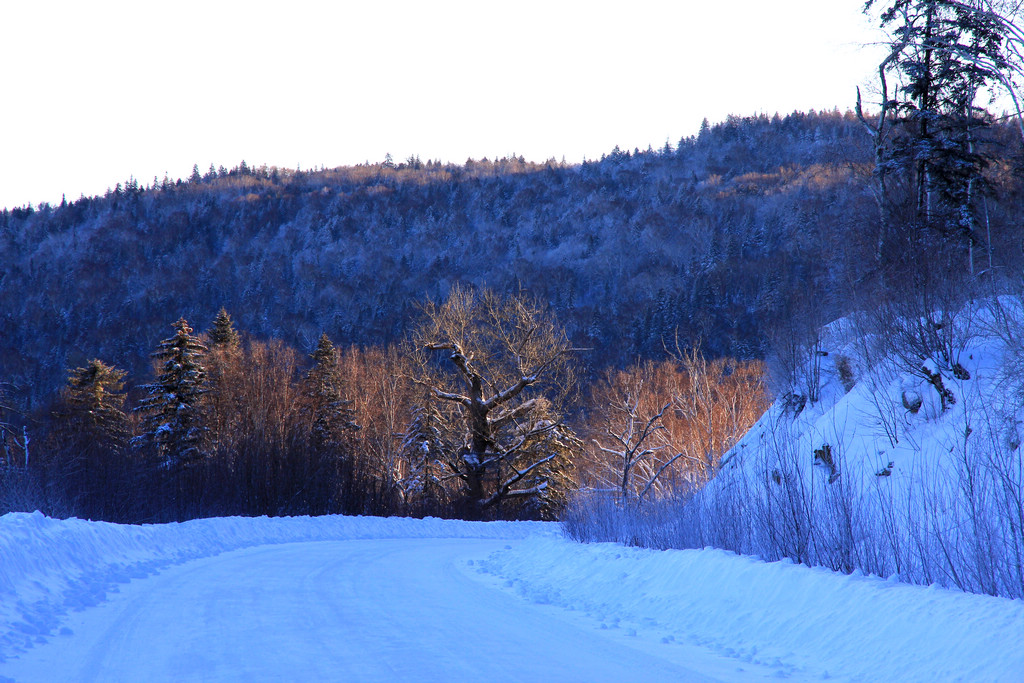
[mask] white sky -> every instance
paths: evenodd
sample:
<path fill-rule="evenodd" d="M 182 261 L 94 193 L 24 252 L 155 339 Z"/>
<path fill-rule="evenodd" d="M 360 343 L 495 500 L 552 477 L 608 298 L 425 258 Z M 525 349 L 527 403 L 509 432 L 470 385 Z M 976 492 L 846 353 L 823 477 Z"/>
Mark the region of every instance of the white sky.
<path fill-rule="evenodd" d="M 596 158 L 614 148 L 657 147 L 696 132 L 703 116 L 715 123 L 729 115 L 852 108 L 856 85 L 869 83 L 879 52 L 861 47 L 878 36 L 860 10 L 864 0 L 758 0 L 590 1 L 389 0 L 283 1 L 13 0 L 0 6 L 0 208 L 97 194 L 132 175 L 146 185 L 156 176 L 186 177 L 196 162 L 203 171 L 214 165 L 336 166 L 411 156 L 449 161 L 520 154 L 531 160 Z"/>

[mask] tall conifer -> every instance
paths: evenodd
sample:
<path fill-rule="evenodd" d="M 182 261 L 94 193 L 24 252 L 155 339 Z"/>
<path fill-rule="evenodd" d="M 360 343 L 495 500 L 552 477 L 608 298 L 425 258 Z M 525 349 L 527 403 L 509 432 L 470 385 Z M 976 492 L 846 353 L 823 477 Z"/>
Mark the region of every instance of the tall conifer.
<path fill-rule="evenodd" d="M 892 206 L 888 180 L 902 175 L 912 186 L 914 226 L 920 233 L 928 229 L 972 247 L 979 239 L 976 229 L 977 199 L 985 183 L 984 170 L 991 156 L 984 133 L 993 120 L 984 107 L 983 94 L 993 95 L 1008 85 L 1019 67 L 1007 42 L 1013 29 L 1012 18 L 1000 16 L 983 0 L 866 0 L 865 11 L 880 6 L 879 24 L 890 33 L 889 51 L 878 70 L 882 103 L 877 122 L 869 123 L 863 113 L 858 92 L 858 113 L 873 135 L 876 149 L 876 163 L 885 232 Z M 880 260 L 886 236 L 884 232 L 877 247 Z M 890 88 L 888 78 L 894 78 L 897 87 Z"/>
<path fill-rule="evenodd" d="M 175 335 L 162 341 L 152 356 L 160 364 L 155 383 L 146 386 L 148 393 L 138 409 L 144 416 L 143 426 L 147 440 L 155 445 L 165 467 L 170 468 L 183 466 L 202 458 L 206 429 L 202 408 L 206 371 L 203 363 L 208 349 L 198 338 L 192 335 L 192 329 L 182 317 L 173 325 Z"/>
<path fill-rule="evenodd" d="M 240 337 L 227 310 L 223 306 L 213 321 L 208 334 L 210 344 L 209 353 L 206 360 L 207 372 L 209 439 L 211 450 L 219 450 L 231 437 L 231 433 L 238 419 L 238 405 L 241 368 Z"/>
<path fill-rule="evenodd" d="M 209 333 L 211 346 L 215 349 L 226 349 L 230 350 L 237 349 L 240 343 L 239 333 L 235 330 L 231 317 L 223 306 L 215 318 Z"/>
<path fill-rule="evenodd" d="M 127 465 L 125 453 L 129 437 L 129 419 L 123 411 L 124 399 L 123 382 L 126 373 L 94 358 L 86 366 L 70 370 L 67 383 L 62 393 L 62 407 L 56 416 L 59 445 L 53 452 L 59 455 L 59 473 L 69 505 L 74 514 L 83 518 L 122 521 L 127 511 Z"/>
<path fill-rule="evenodd" d="M 124 399 L 123 382 L 126 372 L 105 364 L 97 359 L 93 359 L 85 366 L 70 371 L 66 388 L 63 397 L 66 413 L 66 423 L 69 432 L 87 435 L 89 440 L 100 442 L 107 447 L 119 449 L 126 445 L 129 431 L 127 417 L 123 410 Z"/>
<path fill-rule="evenodd" d="M 316 349 L 312 355 L 314 363 L 306 378 L 306 393 L 311 410 L 313 437 L 315 445 L 321 448 L 337 447 L 343 445 L 349 436 L 358 428 L 352 421 L 353 415 L 348 401 L 344 400 L 336 350 L 325 332 L 320 338 Z"/>

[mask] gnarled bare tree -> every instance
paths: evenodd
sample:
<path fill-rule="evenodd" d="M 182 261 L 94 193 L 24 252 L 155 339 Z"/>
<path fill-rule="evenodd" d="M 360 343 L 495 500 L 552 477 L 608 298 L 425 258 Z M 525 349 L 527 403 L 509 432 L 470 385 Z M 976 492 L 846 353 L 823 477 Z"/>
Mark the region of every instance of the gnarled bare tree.
<path fill-rule="evenodd" d="M 447 479 L 461 483 L 461 494 L 479 514 L 497 506 L 497 516 L 552 516 L 573 484 L 572 457 L 581 443 L 562 422 L 561 407 L 577 389 L 571 358 L 575 350 L 555 318 L 527 296 L 502 297 L 486 290 L 479 293 L 457 285 L 443 304 L 426 303 L 422 319 L 413 336 L 417 366 L 415 381 L 429 390 L 434 397 L 455 407 L 462 423 L 445 426 L 462 435 L 452 441 L 462 444 L 458 452 L 441 454 Z M 505 500 L 511 509 L 499 509 Z M 442 353 L 448 362 L 437 363 Z"/>

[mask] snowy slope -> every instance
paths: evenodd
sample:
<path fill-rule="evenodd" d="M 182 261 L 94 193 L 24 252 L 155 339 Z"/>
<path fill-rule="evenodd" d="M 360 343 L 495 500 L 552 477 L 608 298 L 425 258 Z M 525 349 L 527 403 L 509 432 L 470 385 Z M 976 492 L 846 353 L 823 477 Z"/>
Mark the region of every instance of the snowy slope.
<path fill-rule="evenodd" d="M 222 590 L 225 603 L 246 599 L 261 603 L 284 588 L 263 584 L 266 564 L 303 568 L 294 582 L 301 589 L 311 578 L 335 577 L 342 595 L 367 589 L 369 595 L 340 607 L 362 638 L 347 660 L 333 664 L 351 672 L 348 680 L 387 680 L 370 663 L 388 662 L 393 675 L 407 677 L 416 672 L 416 658 L 405 659 L 410 641 L 419 641 L 431 651 L 429 681 L 467 673 L 461 643 L 451 641 L 467 620 L 474 630 L 472 659 L 502 662 L 510 656 L 505 638 L 489 638 L 501 613 L 531 632 L 551 620 L 565 622 L 552 635 L 558 680 L 593 680 L 597 650 L 607 649 L 618 660 L 628 659 L 637 680 L 666 676 L 689 661 L 709 680 L 760 680 L 773 675 L 797 680 L 930 681 L 1021 681 L 1024 668 L 1024 602 L 907 585 L 858 574 L 847 576 L 784 562 L 768 563 L 715 550 L 651 551 L 606 544 L 582 545 L 563 540 L 556 525 L 369 518 L 212 519 L 162 526 L 128 526 L 48 519 L 35 513 L 0 516 L 0 646 L 7 661 L 0 661 L 0 680 L 45 681 L 79 640 L 104 629 L 113 636 L 133 628 L 156 629 L 153 615 L 186 613 L 189 596 L 220 595 L 227 576 L 257 576 L 256 583 Z M 224 634 L 225 623 L 216 621 L 224 648 L 192 642 L 212 658 L 271 628 L 299 651 L 275 653 L 275 657 L 301 656 L 322 637 L 343 639 L 337 626 L 315 634 L 308 620 L 279 610 L 269 625 L 238 624 L 240 634 Z M 101 638 L 80 652 L 91 653 L 96 680 L 118 660 L 117 650 Z M 244 671 L 210 667 L 191 676 L 208 680 L 272 680 L 267 670 Z M 409 633 L 409 613 L 427 613 L 437 634 Z M 186 619 L 151 637 L 156 641 L 179 636 L 199 626 Z M 347 556 L 364 563 L 383 557 L 383 569 L 342 570 Z M 83 620 L 110 607 L 122 610 L 98 627 L 85 628 Z M 425 594 L 434 586 L 468 592 L 465 601 Z M 475 577 L 481 588 L 470 589 L 445 572 Z M 125 660 L 137 657 L 138 646 L 122 645 Z M 154 644 L 154 650 L 173 664 L 173 652 Z M 505 601 L 514 596 L 531 610 L 522 611 Z M 544 680 L 543 669 L 534 669 L 527 680 Z M 341 658 L 345 647 L 339 640 L 330 652 Z M 326 569 L 318 569 L 314 560 L 334 562 Z M 591 637 L 606 638 L 606 646 L 595 645 Z M 506 670 L 505 680 L 525 680 Z M 404 585 L 417 575 L 421 583 Z"/>
<path fill-rule="evenodd" d="M 818 350 L 821 377 L 814 383 L 820 393 L 819 401 L 803 403 L 809 380 L 806 366 L 791 390 L 798 398 L 780 398 L 724 459 L 749 464 L 773 449 L 778 457 L 794 450 L 808 456 L 818 479 L 830 476 L 829 468 L 812 454 L 827 444 L 842 476 L 878 490 L 880 494 L 905 499 L 914 482 L 923 477 L 953 472 L 966 447 L 1011 441 L 1021 420 L 1020 405 L 1013 398 L 1017 385 L 1006 376 L 1006 347 L 991 328 L 994 324 L 991 312 L 980 306 L 969 313 L 970 321 L 958 320 L 965 327 L 949 345 L 956 347 L 954 361 L 967 373 L 953 373 L 950 361 L 909 350 L 901 357 L 894 357 L 889 346 L 894 341 L 866 331 L 867 326 L 847 317 L 822 329 Z M 954 402 L 944 410 L 938 390 L 915 368 L 925 368 L 942 378 L 942 384 L 952 393 Z M 854 385 L 848 392 L 842 381 L 838 365 L 847 362 Z M 912 411 L 904 400 L 921 406 Z"/>
<path fill-rule="evenodd" d="M 916 318 L 891 316 L 882 324 L 866 315 L 838 320 L 822 330 L 817 345 L 799 350 L 790 388 L 722 460 L 722 471 L 697 498 L 704 506 L 695 514 L 735 519 L 735 529 L 712 524 L 702 542 L 772 559 L 784 557 L 848 572 L 852 569 L 921 585 L 938 584 L 971 592 L 1024 598 L 1024 467 L 1021 448 L 1024 422 L 1024 320 L 1019 301 L 1005 299 L 971 302 L 953 316 L 931 311 Z"/>

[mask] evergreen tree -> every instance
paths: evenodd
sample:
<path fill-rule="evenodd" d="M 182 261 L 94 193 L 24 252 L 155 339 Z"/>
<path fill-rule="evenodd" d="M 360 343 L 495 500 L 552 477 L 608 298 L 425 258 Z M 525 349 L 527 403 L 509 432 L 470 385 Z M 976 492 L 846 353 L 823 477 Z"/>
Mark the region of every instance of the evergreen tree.
<path fill-rule="evenodd" d="M 336 350 L 325 332 L 320 338 L 316 349 L 312 355 L 314 364 L 307 375 L 305 383 L 305 391 L 309 404 L 312 429 L 313 442 L 316 447 L 322 449 L 332 449 L 348 445 L 348 439 L 358 427 L 352 420 L 353 414 L 348 401 L 344 400 Z"/>
<path fill-rule="evenodd" d="M 983 172 L 990 157 L 983 134 L 992 121 L 979 99 L 1006 85 L 1014 68 L 1006 45 L 1011 25 L 980 0 L 887 0 L 880 14 L 880 25 L 890 33 L 889 52 L 879 67 L 881 110 L 876 122 L 868 124 L 858 100 L 858 113 L 874 137 L 883 212 L 891 213 L 893 200 L 887 180 L 898 175 L 908 180 L 912 189 L 912 213 L 917 231 L 928 230 L 968 245 L 976 244 L 975 203 L 984 182 Z M 866 0 L 865 11 L 882 2 Z M 890 92 L 888 78 L 894 78 L 898 85 Z M 883 248 L 884 234 L 879 242 L 879 258 Z M 888 220 L 883 216 L 883 230 Z"/>
<path fill-rule="evenodd" d="M 357 513 L 363 510 L 349 508 L 357 498 L 355 463 L 352 457 L 353 434 L 359 427 L 353 423 L 353 411 L 343 397 L 342 384 L 337 353 L 327 335 L 323 333 L 312 356 L 314 363 L 303 383 L 305 411 L 308 422 L 310 446 L 306 454 L 307 462 L 302 497 L 309 514 L 336 513 L 340 512 Z"/>
<path fill-rule="evenodd" d="M 232 319 L 223 306 L 215 318 L 209 333 L 210 343 L 213 349 L 236 350 L 240 343 L 240 336 L 234 328 Z"/>
<path fill-rule="evenodd" d="M 413 409 L 410 422 L 404 433 L 398 456 L 407 464 L 408 473 L 401 482 L 402 492 L 407 505 L 413 512 L 421 514 L 441 514 L 445 497 L 441 479 L 444 469 L 443 462 L 444 454 L 456 451 L 458 446 L 452 435 L 445 432 L 446 420 L 440 413 L 437 403 L 428 393 Z"/>
<path fill-rule="evenodd" d="M 126 513 L 126 499 L 127 464 L 124 457 L 129 438 L 129 421 L 123 410 L 124 399 L 123 382 L 126 373 L 95 359 L 85 366 L 71 370 L 61 397 L 62 406 L 56 417 L 59 442 L 53 450 L 67 502 L 76 515 L 84 518 L 124 521 Z"/>
<path fill-rule="evenodd" d="M 86 366 L 70 370 L 67 385 L 63 394 L 63 402 L 65 409 L 65 425 L 69 434 L 85 435 L 88 440 L 109 448 L 120 449 L 127 444 L 129 432 L 128 418 L 123 411 L 125 397 L 123 391 L 125 372 L 94 358 Z"/>
<path fill-rule="evenodd" d="M 215 318 L 208 333 L 210 343 L 209 354 L 206 360 L 208 393 L 206 400 L 208 411 L 209 432 L 211 450 L 218 450 L 229 437 L 238 418 L 238 394 L 241 377 L 241 367 L 240 338 L 226 309 L 222 307 Z"/>
<path fill-rule="evenodd" d="M 162 341 L 152 356 L 160 365 L 155 383 L 145 386 L 148 394 L 137 409 L 143 414 L 144 438 L 156 447 L 165 468 L 176 468 L 193 463 L 202 457 L 206 431 L 202 402 L 205 387 L 206 371 L 204 365 L 207 348 L 198 338 L 192 335 L 192 329 L 182 317 L 173 326 L 176 335 Z"/>

